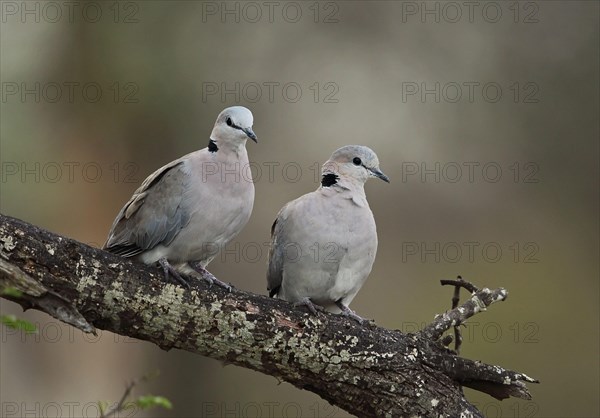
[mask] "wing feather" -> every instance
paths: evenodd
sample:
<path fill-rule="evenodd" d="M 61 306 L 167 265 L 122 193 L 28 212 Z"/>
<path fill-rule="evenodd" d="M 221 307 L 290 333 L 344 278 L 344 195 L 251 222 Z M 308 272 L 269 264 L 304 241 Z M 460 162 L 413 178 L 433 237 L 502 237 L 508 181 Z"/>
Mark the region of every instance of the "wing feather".
<path fill-rule="evenodd" d="M 286 221 L 288 204 L 281 209 L 271 227 L 271 243 L 269 251 L 267 275 L 267 289 L 271 298 L 277 295 L 280 289 L 282 283 L 283 277 L 284 255 L 285 243 L 280 239 L 283 235 L 283 231 Z"/>
<path fill-rule="evenodd" d="M 120 211 L 113 224 L 107 240 L 103 247 L 107 251 L 126 257 L 132 257 L 151 249 L 160 244 L 165 245 L 170 244 L 180 231 L 189 221 L 190 216 L 188 208 L 184 206 L 183 197 L 188 185 L 189 175 L 184 169 L 185 159 L 179 159 L 170 163 L 151 174 L 134 193 L 131 198 Z"/>

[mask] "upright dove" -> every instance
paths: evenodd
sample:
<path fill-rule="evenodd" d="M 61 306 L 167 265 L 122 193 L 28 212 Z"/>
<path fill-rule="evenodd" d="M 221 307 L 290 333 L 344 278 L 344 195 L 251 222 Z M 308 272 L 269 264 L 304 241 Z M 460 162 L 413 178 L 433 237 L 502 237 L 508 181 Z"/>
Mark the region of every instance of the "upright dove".
<path fill-rule="evenodd" d="M 210 137 L 208 147 L 191 153 L 167 164 L 150 175 L 135 192 L 116 217 L 103 249 L 125 257 L 132 257 L 146 264 L 160 263 L 166 278 L 170 275 L 182 284 L 187 285 L 187 276 L 198 274 L 207 281 L 231 289 L 228 285 L 217 279 L 205 268 L 226 244 L 239 233 L 249 220 L 254 202 L 254 186 L 248 166 L 249 162 L 245 145 L 248 137 L 257 143 L 257 138 L 252 129 L 254 116 L 246 107 L 235 106 L 224 109 L 218 116 Z"/>
<path fill-rule="evenodd" d="M 349 316 L 362 323 L 363 319 L 348 307 L 368 277 L 374 262 L 378 243 L 375 221 L 365 195 L 364 184 L 371 177 L 377 177 L 389 183 L 389 178 L 380 170 L 377 155 L 366 146 L 349 145 L 336 150 L 323 166 L 321 184 L 318 189 L 286 204 L 280 211 L 272 227 L 267 276 L 269 296 L 286 300 L 297 305 L 305 305 L 311 312 L 316 313 L 317 305 L 328 311 Z"/>

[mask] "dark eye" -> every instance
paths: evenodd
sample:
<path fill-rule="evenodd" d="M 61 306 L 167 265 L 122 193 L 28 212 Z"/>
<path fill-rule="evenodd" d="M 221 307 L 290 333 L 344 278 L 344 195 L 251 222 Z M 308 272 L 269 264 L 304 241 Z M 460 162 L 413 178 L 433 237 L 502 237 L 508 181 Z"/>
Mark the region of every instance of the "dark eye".
<path fill-rule="evenodd" d="M 231 118 L 228 117 L 226 121 L 226 123 L 228 126 L 232 126 L 232 122 Z"/>
<path fill-rule="evenodd" d="M 360 158 L 359 157 L 355 157 L 353 160 L 353 164 L 357 165 L 357 166 L 361 165 L 362 162 Z"/>

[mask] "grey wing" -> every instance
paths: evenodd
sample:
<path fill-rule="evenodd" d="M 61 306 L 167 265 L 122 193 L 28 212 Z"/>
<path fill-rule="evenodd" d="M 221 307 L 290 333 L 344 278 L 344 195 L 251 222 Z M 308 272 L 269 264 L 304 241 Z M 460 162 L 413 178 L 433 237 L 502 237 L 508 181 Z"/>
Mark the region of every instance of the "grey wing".
<path fill-rule="evenodd" d="M 283 278 L 283 271 L 285 244 L 282 233 L 285 225 L 286 220 L 284 214 L 287 205 L 281 209 L 271 228 L 271 245 L 269 251 L 267 275 L 267 288 L 270 297 L 276 296 L 280 289 Z"/>
<path fill-rule="evenodd" d="M 115 219 L 107 240 L 103 248 L 108 251 L 126 257 L 132 257 L 151 249 L 160 244 L 167 245 L 172 242 L 181 229 L 189 223 L 190 215 L 189 211 L 183 204 L 184 194 L 188 185 L 189 175 L 183 170 L 184 160 L 180 159 L 168 164 L 150 175 L 134 193 L 132 197 L 121 210 Z"/>

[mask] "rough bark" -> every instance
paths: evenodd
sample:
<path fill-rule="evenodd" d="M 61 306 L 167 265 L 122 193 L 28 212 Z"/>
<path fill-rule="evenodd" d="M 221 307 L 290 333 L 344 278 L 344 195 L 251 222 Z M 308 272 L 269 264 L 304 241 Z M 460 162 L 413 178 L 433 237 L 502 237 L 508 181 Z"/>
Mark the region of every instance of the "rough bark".
<path fill-rule="evenodd" d="M 98 328 L 154 343 L 166 350 L 178 348 L 265 373 L 317 394 L 331 403 L 357 416 L 416 416 L 433 417 L 448 416 L 481 417 L 481 413 L 464 398 L 460 385 L 469 386 L 501 399 L 510 396 L 531 399 L 524 382 L 535 382 L 526 375 L 458 357 L 440 343 L 441 333 L 508 295 L 504 289 L 478 291 L 464 304 L 438 317 L 420 333 L 408 334 L 371 325 L 361 326 L 353 320 L 338 315 L 319 313 L 316 317 L 285 302 L 235 289 L 230 293 L 216 286 L 210 287 L 203 281 L 194 282 L 189 289 L 165 282 L 161 270 L 134 262 L 55 234 L 19 220 L 0 215 L 0 295 L 23 306 L 43 311 L 86 332 L 93 332 Z M 15 297 L 14 292 L 2 293 L 5 288 L 18 289 L 23 295 Z"/>

